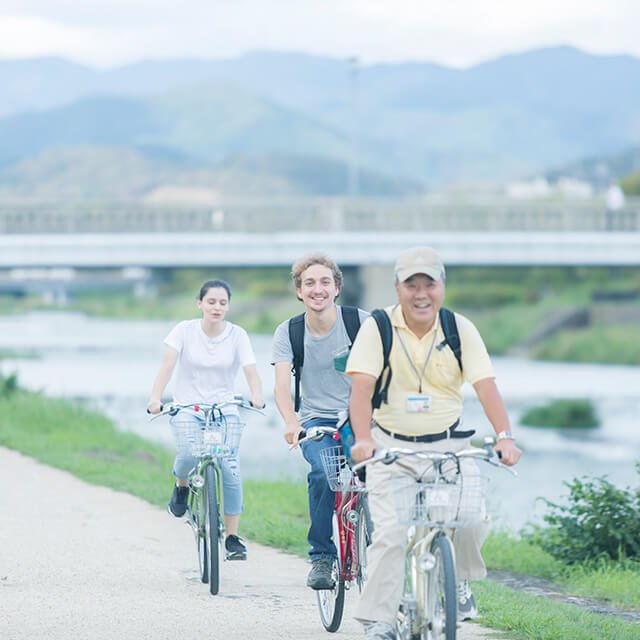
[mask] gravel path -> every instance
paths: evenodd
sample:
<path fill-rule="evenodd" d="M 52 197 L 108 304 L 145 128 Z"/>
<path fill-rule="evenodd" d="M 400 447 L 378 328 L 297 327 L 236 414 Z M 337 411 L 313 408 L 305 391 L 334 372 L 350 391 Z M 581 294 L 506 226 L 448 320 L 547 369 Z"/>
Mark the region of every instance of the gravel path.
<path fill-rule="evenodd" d="M 220 595 L 212 597 L 198 579 L 195 547 L 190 529 L 160 509 L 132 496 L 85 483 L 67 473 L 46 466 L 20 454 L 0 447 L 0 513 L 0 639 L 5 640 L 136 640 L 197 637 L 223 640 L 248 639 L 273 640 L 286 638 L 321 640 L 362 637 L 361 627 L 348 615 L 355 605 L 355 593 L 348 593 L 344 622 L 338 633 L 330 635 L 321 627 L 313 593 L 304 586 L 308 565 L 301 559 L 249 542 L 249 561 L 223 564 Z M 463 625 L 458 635 L 460 640 L 486 640 L 495 634 L 469 623 Z"/>

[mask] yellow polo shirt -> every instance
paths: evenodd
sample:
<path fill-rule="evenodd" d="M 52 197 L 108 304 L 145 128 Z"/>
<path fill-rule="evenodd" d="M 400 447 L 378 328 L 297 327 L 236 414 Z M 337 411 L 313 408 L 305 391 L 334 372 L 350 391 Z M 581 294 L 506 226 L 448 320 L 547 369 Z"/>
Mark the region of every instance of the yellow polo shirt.
<path fill-rule="evenodd" d="M 396 305 L 385 309 L 391 320 L 393 331 L 393 343 L 390 355 L 392 377 L 388 393 L 388 404 L 383 403 L 373 414 L 374 419 L 387 430 L 404 435 L 419 435 L 439 433 L 451 426 L 462 414 L 463 398 L 460 389 L 465 381 L 473 384 L 483 379 L 494 377 L 493 367 L 481 336 L 471 321 L 456 312 L 455 317 L 461 342 L 463 374 L 451 349 L 447 345 L 442 349 L 436 348 L 444 339 L 444 334 L 438 322 L 421 340 L 407 327 L 400 306 Z M 368 317 L 362 325 L 351 350 L 346 369 L 347 374 L 362 373 L 378 378 L 384 365 L 381 339 L 374 317 Z M 419 394 L 419 378 L 436 331 L 435 342 L 422 381 L 422 395 L 431 397 L 431 410 L 426 413 L 412 413 L 407 411 L 407 396 Z M 417 372 L 412 367 L 399 339 L 400 334 Z"/>

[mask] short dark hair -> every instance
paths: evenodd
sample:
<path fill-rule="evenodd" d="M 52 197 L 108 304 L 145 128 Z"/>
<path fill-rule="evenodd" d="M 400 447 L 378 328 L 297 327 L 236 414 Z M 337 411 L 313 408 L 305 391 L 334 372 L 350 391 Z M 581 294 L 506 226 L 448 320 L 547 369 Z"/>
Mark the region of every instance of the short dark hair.
<path fill-rule="evenodd" d="M 215 279 L 213 280 L 209 280 L 204 283 L 200 289 L 198 299 L 203 300 L 210 288 L 222 288 L 226 290 L 229 301 L 231 298 L 231 288 L 228 282 L 220 279 Z"/>

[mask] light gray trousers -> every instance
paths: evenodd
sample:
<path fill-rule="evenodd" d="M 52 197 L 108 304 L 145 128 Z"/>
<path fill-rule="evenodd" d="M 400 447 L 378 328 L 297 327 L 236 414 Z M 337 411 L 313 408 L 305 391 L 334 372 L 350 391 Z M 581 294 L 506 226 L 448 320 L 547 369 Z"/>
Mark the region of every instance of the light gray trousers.
<path fill-rule="evenodd" d="M 408 477 L 406 467 L 410 467 L 414 472 L 424 470 L 429 462 L 408 457 L 403 460 L 404 470 L 397 462 L 390 465 L 379 463 L 367 466 L 367 484 L 369 504 L 374 527 L 373 539 L 367 553 L 368 565 L 368 577 L 356 611 L 356 618 L 362 621 L 379 621 L 394 625 L 403 590 L 404 562 L 408 526 L 400 523 L 395 504 L 394 490 L 398 485 L 398 481 Z M 484 512 L 481 524 L 471 528 L 456 529 L 453 538 L 458 580 L 485 578 L 486 569 L 480 550 L 488 532 L 489 519 Z M 374 427 L 371 433 L 377 449 L 396 448 L 444 452 L 457 451 L 470 446 L 470 439 L 447 439 L 432 443 L 416 443 L 397 440 Z M 478 467 L 474 460 L 465 460 L 462 471 L 464 477 L 468 474 L 475 475 L 479 473 Z"/>

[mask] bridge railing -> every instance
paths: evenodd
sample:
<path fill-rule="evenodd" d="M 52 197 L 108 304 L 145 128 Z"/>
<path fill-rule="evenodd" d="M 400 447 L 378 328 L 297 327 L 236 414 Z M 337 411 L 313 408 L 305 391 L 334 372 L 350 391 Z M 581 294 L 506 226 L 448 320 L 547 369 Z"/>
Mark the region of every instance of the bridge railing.
<path fill-rule="evenodd" d="M 89 233 L 217 232 L 269 233 L 292 231 L 476 231 L 640 231 L 640 199 L 630 200 L 622 210 L 607 211 L 602 201 L 595 199 L 582 201 L 540 200 L 521 201 L 496 198 L 479 198 L 472 200 L 448 200 L 432 198 L 394 200 L 386 199 L 289 198 L 250 200 L 230 199 L 211 206 L 165 206 L 134 203 L 82 203 L 70 205 L 39 203 L 0 203 L 0 234 Z"/>

